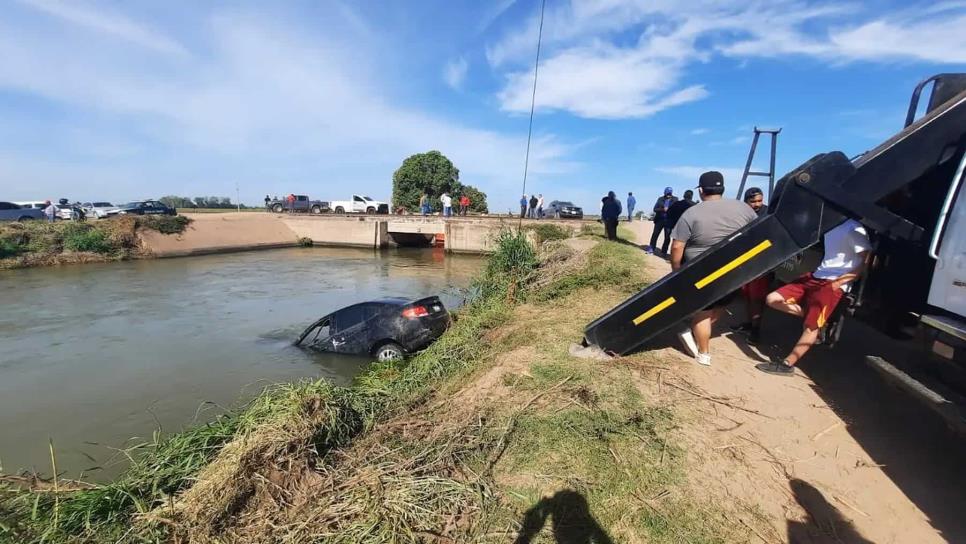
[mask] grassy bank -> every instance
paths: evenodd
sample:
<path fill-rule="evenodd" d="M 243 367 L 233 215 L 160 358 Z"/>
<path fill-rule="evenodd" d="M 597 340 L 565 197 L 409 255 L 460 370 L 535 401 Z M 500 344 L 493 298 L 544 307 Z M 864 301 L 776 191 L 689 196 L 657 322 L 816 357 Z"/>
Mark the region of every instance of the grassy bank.
<path fill-rule="evenodd" d="M 136 234 L 138 229 L 156 230 L 164 234 L 176 234 L 184 231 L 190 220 L 180 216 L 147 216 L 143 217 L 120 217 L 104 220 L 79 222 L 61 221 L 50 223 L 43 221 L 8 222 L 0 223 L 0 269 L 88 262 L 105 262 L 126 259 L 140 255 Z"/>
<path fill-rule="evenodd" d="M 113 484 L 82 489 L 67 481 L 28 491 L 8 487 L 0 496 L 0 537 L 17 542 L 447 542 L 459 541 L 578 542 L 620 542 L 722 542 L 742 536 L 739 529 L 691 495 L 685 478 L 683 448 L 669 437 L 677 421 L 674 411 L 650 400 L 639 382 L 652 363 L 646 356 L 605 362 L 576 359 L 568 354 L 568 343 L 579 340 L 582 326 L 646 282 L 638 248 L 631 245 L 583 240 L 549 241 L 537 252 L 524 237 L 505 233 L 476 284 L 477 298 L 461 310 L 454 326 L 433 346 L 404 364 L 373 365 L 349 387 L 334 387 L 323 381 L 273 386 L 247 406 L 209 424 L 163 438 L 132 453 L 133 465 Z"/>

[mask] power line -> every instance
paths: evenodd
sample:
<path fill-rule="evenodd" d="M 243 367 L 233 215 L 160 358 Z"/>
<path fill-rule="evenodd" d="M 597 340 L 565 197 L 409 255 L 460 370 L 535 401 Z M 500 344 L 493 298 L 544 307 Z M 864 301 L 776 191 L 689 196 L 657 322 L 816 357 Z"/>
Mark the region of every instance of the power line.
<path fill-rule="evenodd" d="M 528 172 L 529 154 L 531 145 L 533 121 L 535 106 L 535 98 L 537 83 L 540 53 L 545 10 L 546 0 L 542 0 L 536 55 L 531 102 L 527 142 L 525 158 L 525 164 L 521 194 L 526 195 L 526 185 Z M 522 226 L 522 213 L 520 223 Z"/>

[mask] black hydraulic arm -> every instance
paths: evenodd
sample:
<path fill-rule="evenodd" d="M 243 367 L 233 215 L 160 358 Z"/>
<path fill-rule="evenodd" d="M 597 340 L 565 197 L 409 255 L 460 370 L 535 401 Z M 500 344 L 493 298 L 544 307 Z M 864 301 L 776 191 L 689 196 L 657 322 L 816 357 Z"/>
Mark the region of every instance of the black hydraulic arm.
<path fill-rule="evenodd" d="M 769 214 L 744 227 L 677 271 L 670 274 L 625 301 L 588 325 L 585 330 L 585 340 L 609 352 L 624 354 L 640 348 L 644 343 L 776 267 L 783 262 L 818 242 L 823 234 L 850 216 L 886 234 L 914 239 L 922 236 L 921 229 L 877 205 L 881 199 L 917 179 L 962 147 L 966 138 L 966 91 L 957 95 L 853 163 L 840 151 L 818 155 L 782 178 L 778 183 Z"/>

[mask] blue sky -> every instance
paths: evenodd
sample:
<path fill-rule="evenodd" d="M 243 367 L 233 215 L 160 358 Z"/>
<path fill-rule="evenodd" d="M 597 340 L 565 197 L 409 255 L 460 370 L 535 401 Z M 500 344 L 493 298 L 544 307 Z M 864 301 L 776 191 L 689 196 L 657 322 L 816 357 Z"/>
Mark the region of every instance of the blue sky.
<path fill-rule="evenodd" d="M 169 194 L 234 196 L 237 183 L 243 202 L 258 203 L 265 194 L 306 193 L 322 199 L 341 199 L 356 191 L 388 200 L 392 173 L 408 154 L 438 148 L 461 169 L 461 179 L 487 192 L 493 210 L 513 208 L 520 195 L 539 7 L 538 0 L 447 1 L 155 2 L 4 0 L 0 12 L 0 200 L 56 198 L 125 200 Z M 966 1 L 857 3 L 792 1 L 548 0 L 527 192 L 541 192 L 549 199 L 568 199 L 593 209 L 607 189 L 651 198 L 667 184 L 682 192 L 706 168 L 720 169 L 735 190 L 754 126 L 783 127 L 778 148 L 779 175 L 820 151 L 842 150 L 851 156 L 872 147 L 900 128 L 911 89 L 923 76 L 966 69 Z"/>

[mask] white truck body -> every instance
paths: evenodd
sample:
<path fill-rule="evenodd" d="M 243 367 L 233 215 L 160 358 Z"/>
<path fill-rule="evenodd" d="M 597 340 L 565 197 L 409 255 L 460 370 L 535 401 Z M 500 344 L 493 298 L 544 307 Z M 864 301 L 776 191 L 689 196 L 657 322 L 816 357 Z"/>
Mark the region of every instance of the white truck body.
<path fill-rule="evenodd" d="M 388 211 L 388 203 L 376 200 L 364 195 L 352 195 L 351 200 L 337 201 L 332 201 L 330 204 L 331 209 L 336 213 L 377 213 L 380 207 L 384 205 Z"/>

